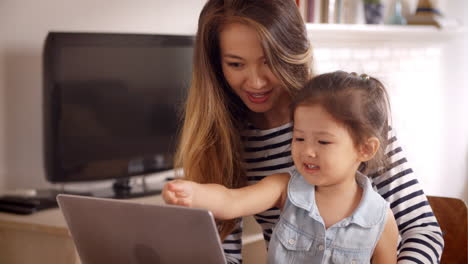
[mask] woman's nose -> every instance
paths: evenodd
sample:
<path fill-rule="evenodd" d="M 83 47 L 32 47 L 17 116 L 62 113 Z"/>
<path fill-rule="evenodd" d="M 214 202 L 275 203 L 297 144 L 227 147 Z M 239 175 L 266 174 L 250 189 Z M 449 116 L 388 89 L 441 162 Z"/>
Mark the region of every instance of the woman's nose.
<path fill-rule="evenodd" d="M 262 69 L 252 68 L 249 73 L 248 79 L 247 80 L 247 84 L 249 88 L 256 89 L 258 90 L 263 88 L 266 84 L 267 82 L 265 77 L 261 70 Z"/>

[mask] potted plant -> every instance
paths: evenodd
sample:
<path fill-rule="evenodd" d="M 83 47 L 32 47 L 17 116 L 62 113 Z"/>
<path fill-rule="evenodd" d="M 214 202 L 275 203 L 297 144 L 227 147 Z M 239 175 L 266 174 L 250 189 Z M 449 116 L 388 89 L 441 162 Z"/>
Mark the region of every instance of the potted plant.
<path fill-rule="evenodd" d="M 383 7 L 382 0 L 363 0 L 364 4 L 365 18 L 367 24 L 381 24 L 383 21 Z"/>

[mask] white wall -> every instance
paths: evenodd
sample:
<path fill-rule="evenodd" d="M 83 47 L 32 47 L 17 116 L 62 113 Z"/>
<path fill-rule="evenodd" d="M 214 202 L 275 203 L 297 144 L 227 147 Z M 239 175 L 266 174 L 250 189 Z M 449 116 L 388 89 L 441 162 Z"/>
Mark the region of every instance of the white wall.
<path fill-rule="evenodd" d="M 152 0 L 106 0 L 99 1 L 87 0 L 76 1 L 64 0 L 0 0 L 0 188 L 13 188 L 42 187 L 47 185 L 44 177 L 42 151 L 41 82 L 41 58 L 43 42 L 48 31 L 95 31 L 188 34 L 195 33 L 198 15 L 205 0 L 178 0 L 172 1 Z M 468 201 L 468 121 L 468 84 L 466 74 L 468 57 L 466 49 L 468 42 L 465 34 L 445 44 L 442 55 L 445 59 L 442 71 L 436 76 L 428 76 L 421 84 L 430 82 L 431 78 L 439 81 L 443 84 L 440 90 L 430 92 L 441 95 L 440 100 L 435 102 L 436 108 L 428 108 L 426 112 L 415 108 L 408 116 L 412 119 L 405 122 L 409 125 L 397 129 L 406 147 L 410 163 L 414 168 L 427 194 L 460 197 Z M 446 15 L 458 17 L 468 26 L 468 2 L 463 0 L 449 0 L 443 7 Z M 407 104 L 411 99 L 420 102 L 425 100 L 424 85 L 416 85 L 405 89 L 414 89 L 409 94 L 419 97 L 405 99 Z M 436 117 L 437 123 L 431 124 L 431 117 Z M 422 105 L 426 107 L 431 104 L 426 100 Z M 417 133 L 421 133 L 422 137 L 418 140 Z M 403 111 L 412 111 L 410 107 Z"/>
<path fill-rule="evenodd" d="M 451 1 L 446 1 L 444 9 L 446 14 L 458 19 L 464 26 L 465 32 L 458 38 L 451 41 L 447 47 L 443 56 L 445 57 L 444 86 L 444 94 L 442 99 L 445 106 L 445 113 L 444 142 L 445 150 L 441 155 L 441 163 L 444 164 L 440 177 L 440 183 L 441 189 L 444 193 L 451 194 L 456 197 L 462 197 L 468 204 L 468 73 L 468 1 L 464 0 Z"/>
<path fill-rule="evenodd" d="M 42 142 L 41 89 L 42 82 L 41 69 L 41 60 L 43 43 L 48 31 L 90 31 L 155 33 L 178 34 L 194 34 L 196 30 L 197 19 L 205 0 L 177 0 L 173 1 L 153 0 L 104 0 L 100 1 L 90 0 L 73 1 L 69 0 L 0 0 L 0 188 L 21 188 L 45 186 L 42 152 Z"/>

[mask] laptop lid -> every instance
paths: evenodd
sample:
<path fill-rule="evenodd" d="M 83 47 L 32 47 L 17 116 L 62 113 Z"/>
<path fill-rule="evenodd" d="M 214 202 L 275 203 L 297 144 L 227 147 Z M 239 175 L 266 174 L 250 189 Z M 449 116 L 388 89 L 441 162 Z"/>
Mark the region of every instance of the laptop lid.
<path fill-rule="evenodd" d="M 167 205 L 144 204 L 129 201 L 60 194 L 57 198 L 59 205 L 67 223 L 72 237 L 81 260 L 82 264 L 94 264 L 111 263 L 115 264 L 196 263 L 226 263 L 220 240 L 212 214 L 206 210 Z"/>

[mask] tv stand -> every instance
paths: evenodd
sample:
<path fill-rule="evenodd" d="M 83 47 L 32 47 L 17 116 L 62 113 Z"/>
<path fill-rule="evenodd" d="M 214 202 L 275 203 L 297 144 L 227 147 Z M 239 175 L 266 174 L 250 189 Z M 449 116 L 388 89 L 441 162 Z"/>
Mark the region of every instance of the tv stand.
<path fill-rule="evenodd" d="M 13 194 L 0 196 L 0 212 L 6 212 L 27 215 L 46 209 L 59 207 L 55 197 L 59 194 L 67 194 L 107 198 L 122 199 L 127 199 L 138 198 L 148 196 L 152 196 L 161 194 L 163 186 L 166 181 L 174 176 L 174 171 L 165 171 L 156 176 L 152 176 L 146 180 L 146 176 L 143 176 L 137 184 L 132 184 L 129 177 L 117 178 L 112 185 L 112 187 L 99 188 L 92 190 L 87 189 L 86 191 L 73 189 L 65 190 L 64 186 L 58 189 L 43 189 L 31 190 L 33 193 L 23 194 Z"/>
<path fill-rule="evenodd" d="M 27 195 L 15 194 L 17 195 L 6 195 L 0 196 L 0 212 L 6 212 L 25 215 L 30 214 L 46 209 L 58 207 L 56 196 L 59 194 L 89 195 L 91 194 L 87 192 L 84 193 L 68 192 L 63 190 L 47 189 L 40 189 L 36 190 L 32 190 L 35 192 Z"/>
<path fill-rule="evenodd" d="M 57 208 L 51 208 L 47 210 L 42 210 L 36 213 L 28 215 L 20 215 L 0 212 L 0 263 L 23 263 L 46 264 L 81 264 L 72 239 L 61 211 Z M 132 202 L 154 204 L 164 204 L 163 198 L 159 195 L 139 198 L 128 200 Z M 85 217 L 92 217 L 92 215 L 84 216 Z"/>

